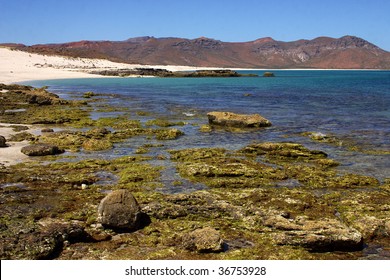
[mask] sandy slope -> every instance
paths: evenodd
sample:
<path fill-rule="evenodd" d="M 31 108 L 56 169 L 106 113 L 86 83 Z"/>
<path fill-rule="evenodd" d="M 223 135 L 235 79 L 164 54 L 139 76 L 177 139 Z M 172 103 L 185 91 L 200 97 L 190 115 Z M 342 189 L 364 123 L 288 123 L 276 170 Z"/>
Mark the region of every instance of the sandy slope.
<path fill-rule="evenodd" d="M 184 66 L 163 66 L 153 65 L 149 66 L 119 63 L 115 63 L 107 60 L 97 59 L 75 58 L 56 56 L 50 56 L 35 54 L 13 50 L 4 47 L 0 47 L 0 83 L 10 84 L 11 83 L 18 83 L 31 80 L 61 79 L 72 78 L 78 78 L 99 77 L 99 76 L 86 73 L 89 70 L 117 69 L 126 68 L 150 67 L 151 68 L 161 68 L 173 71 L 195 70 L 199 68 Z"/>

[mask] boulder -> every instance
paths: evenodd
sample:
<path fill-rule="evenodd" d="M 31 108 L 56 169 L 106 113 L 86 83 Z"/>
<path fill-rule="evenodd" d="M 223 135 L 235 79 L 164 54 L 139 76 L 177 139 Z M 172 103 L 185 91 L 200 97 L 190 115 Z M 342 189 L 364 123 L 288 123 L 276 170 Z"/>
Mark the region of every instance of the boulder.
<path fill-rule="evenodd" d="M 211 252 L 219 252 L 223 250 L 223 241 L 218 231 L 210 227 L 205 227 L 207 228 L 198 229 L 191 232 L 187 234 L 182 237 L 182 244 L 185 249 L 202 253 Z"/>
<path fill-rule="evenodd" d="M 248 128 L 268 127 L 272 125 L 271 122 L 258 114 L 253 114 L 249 115 L 243 114 L 237 114 L 229 112 L 210 112 L 207 114 L 210 125 L 216 125 L 230 127 L 250 127 Z"/>
<path fill-rule="evenodd" d="M 40 156 L 53 155 L 60 154 L 64 152 L 64 150 L 54 145 L 44 144 L 34 144 L 22 148 L 21 151 L 23 153 L 29 156 Z"/>
<path fill-rule="evenodd" d="M 7 147 L 6 140 L 4 136 L 0 136 L 0 147 Z"/>
<path fill-rule="evenodd" d="M 98 210 L 98 222 L 102 224 L 106 228 L 116 229 L 123 230 L 134 231 L 140 228 L 142 222 L 141 220 L 143 216 L 139 205 L 134 196 L 127 190 L 116 190 L 107 195 L 100 203 Z"/>

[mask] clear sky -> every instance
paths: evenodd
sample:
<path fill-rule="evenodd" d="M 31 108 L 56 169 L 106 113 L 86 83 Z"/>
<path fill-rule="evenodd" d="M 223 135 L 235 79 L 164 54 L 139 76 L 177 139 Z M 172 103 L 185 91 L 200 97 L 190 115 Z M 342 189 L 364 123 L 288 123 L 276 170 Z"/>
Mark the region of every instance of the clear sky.
<path fill-rule="evenodd" d="M 311 39 L 321 36 L 326 36 L 338 38 L 345 35 L 354 35 L 367 40 L 390 52 L 390 0 L 239 0 L 109 0 L 105 1 L 95 0 L 0 0 L 0 42 L 8 42 L 21 43 L 29 45 L 41 43 L 58 43 L 83 40 L 123 40 L 133 37 L 143 36 L 197 38 L 203 36 L 224 41 L 237 42 L 249 41 L 264 37 L 271 37 L 276 40 L 287 41 L 302 39 Z"/>

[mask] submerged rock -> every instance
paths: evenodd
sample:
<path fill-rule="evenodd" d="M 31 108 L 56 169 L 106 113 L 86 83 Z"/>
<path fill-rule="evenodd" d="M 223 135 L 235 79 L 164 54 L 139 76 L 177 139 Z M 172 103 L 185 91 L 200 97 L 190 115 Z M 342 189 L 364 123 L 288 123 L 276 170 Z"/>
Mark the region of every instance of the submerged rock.
<path fill-rule="evenodd" d="M 218 231 L 210 227 L 205 227 L 207 228 L 198 229 L 191 232 L 187 234 L 182 237 L 182 244 L 185 249 L 202 253 L 211 252 L 219 252 L 223 250 L 223 241 Z"/>
<path fill-rule="evenodd" d="M 98 220 L 104 227 L 108 228 L 133 231 L 140 228 L 142 215 L 140 207 L 138 203 L 132 194 L 127 190 L 116 190 L 106 196 L 100 203 L 98 210 Z"/>
<path fill-rule="evenodd" d="M 53 155 L 60 154 L 64 152 L 64 150 L 59 148 L 58 146 L 46 144 L 34 144 L 22 148 L 21 151 L 23 153 L 29 156 L 40 156 Z"/>
<path fill-rule="evenodd" d="M 237 114 L 229 112 L 210 112 L 207 114 L 210 125 L 216 125 L 230 127 L 250 127 L 248 128 L 268 127 L 272 125 L 270 121 L 263 117 L 258 114 L 247 115 L 245 114 Z"/>

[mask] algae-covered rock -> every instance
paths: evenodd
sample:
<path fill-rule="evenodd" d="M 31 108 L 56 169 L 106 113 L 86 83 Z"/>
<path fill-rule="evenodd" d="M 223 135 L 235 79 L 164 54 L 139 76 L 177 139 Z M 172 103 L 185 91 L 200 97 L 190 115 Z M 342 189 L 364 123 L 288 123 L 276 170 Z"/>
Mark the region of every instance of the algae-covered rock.
<path fill-rule="evenodd" d="M 30 133 L 26 132 L 22 132 L 20 133 L 19 133 L 12 135 L 9 137 L 9 141 L 17 142 L 26 141 L 24 140 L 31 141 L 37 138 L 36 137 L 36 136 Z"/>
<path fill-rule="evenodd" d="M 242 127 L 247 128 L 245 127 L 251 128 L 266 127 L 271 126 L 271 122 L 258 114 L 247 115 L 243 114 L 237 114 L 229 112 L 210 112 L 207 114 L 210 125 L 215 125 L 229 127 Z"/>
<path fill-rule="evenodd" d="M 99 139 L 87 139 L 87 140 L 83 142 L 82 146 L 84 150 L 93 151 L 100 151 L 112 149 L 113 145 L 109 140 Z"/>
<path fill-rule="evenodd" d="M 98 220 L 104 227 L 116 229 L 133 231 L 139 229 L 141 224 L 141 220 L 142 216 L 140 207 L 137 201 L 130 191 L 126 190 L 116 190 L 106 196 L 100 203 L 98 209 Z"/>
<path fill-rule="evenodd" d="M 183 135 L 185 134 L 181 131 L 175 128 L 171 128 L 173 129 L 163 129 L 157 130 L 155 131 L 157 140 L 174 140 Z"/>
<path fill-rule="evenodd" d="M 263 77 L 275 77 L 275 74 L 272 72 L 264 72 L 263 75 Z"/>
<path fill-rule="evenodd" d="M 196 251 L 201 253 L 214 252 L 219 252 L 223 250 L 223 241 L 218 231 L 210 227 L 205 227 L 207 228 L 198 229 L 191 232 L 182 236 L 182 246 L 186 249 L 192 251 Z"/>
<path fill-rule="evenodd" d="M 302 145 L 297 143 L 288 143 L 290 142 L 282 143 L 265 142 L 263 143 L 255 143 L 247 146 L 240 150 L 240 152 L 253 155 L 265 155 L 273 157 L 292 158 L 292 159 L 299 158 L 325 158 L 327 157 L 326 153 L 322 152 L 323 151 L 310 150 L 306 148 Z"/>
<path fill-rule="evenodd" d="M 316 252 L 331 251 L 349 251 L 362 250 L 363 242 L 362 234 L 355 229 L 348 226 L 335 219 L 330 219 L 308 220 L 304 219 L 293 223 L 299 228 L 293 230 L 285 231 L 280 233 L 276 233 L 273 235 L 278 245 L 287 245 L 300 246 Z"/>
<path fill-rule="evenodd" d="M 34 144 L 22 148 L 21 151 L 23 153 L 29 156 L 40 156 L 53 155 L 60 154 L 64 152 L 64 150 L 56 146 L 47 144 Z"/>

